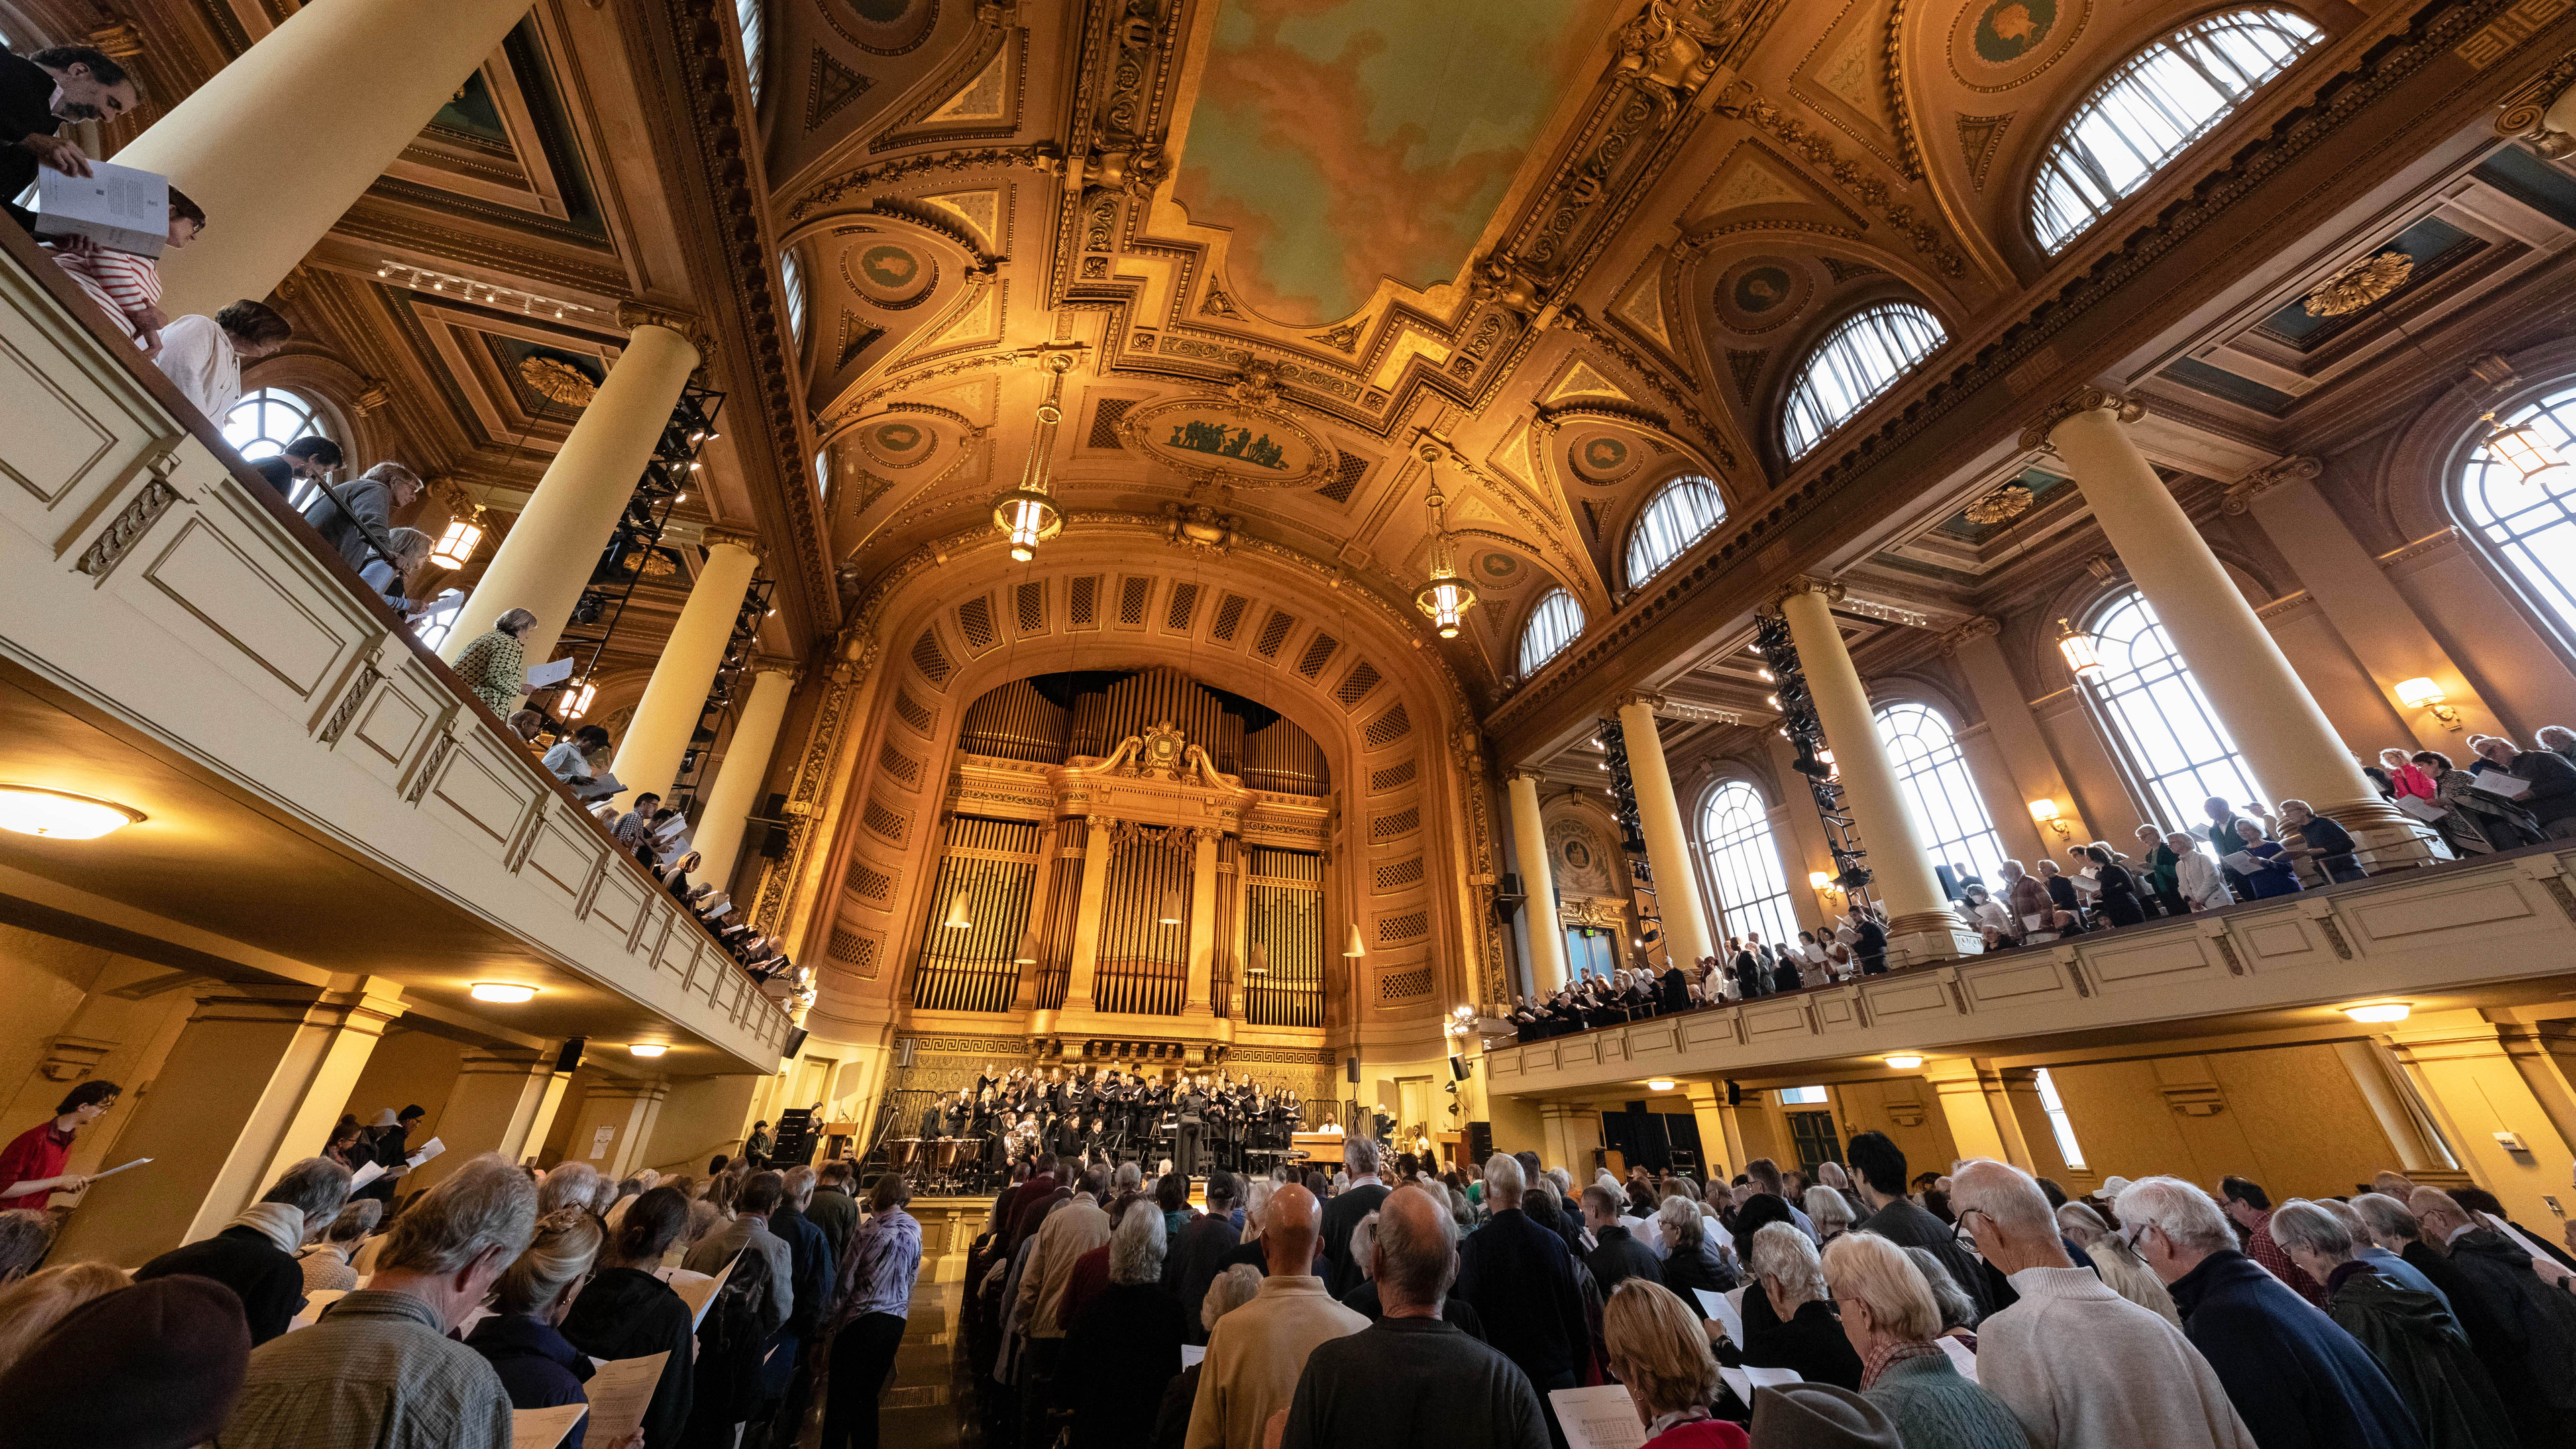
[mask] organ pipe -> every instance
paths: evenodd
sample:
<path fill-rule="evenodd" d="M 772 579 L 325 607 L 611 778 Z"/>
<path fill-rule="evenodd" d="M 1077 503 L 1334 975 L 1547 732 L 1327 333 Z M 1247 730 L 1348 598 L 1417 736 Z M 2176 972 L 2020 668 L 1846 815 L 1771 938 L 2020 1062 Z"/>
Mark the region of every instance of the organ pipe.
<path fill-rule="evenodd" d="M 941 907 L 928 912 L 912 987 L 915 1006 L 929 1011 L 1008 1012 L 1018 981 L 1017 951 L 1025 930 L 1036 880 L 1039 827 L 1034 824 L 960 815 L 949 820 L 938 876 L 929 898 Z M 944 907 L 964 892 L 967 927 L 951 929 Z"/>
<path fill-rule="evenodd" d="M 1245 904 L 1252 959 L 1266 969 L 1259 975 L 1246 974 L 1245 1019 L 1251 1025 L 1318 1027 L 1325 1025 L 1325 961 L 1327 946 L 1324 921 L 1323 858 L 1320 854 L 1250 846 Z"/>
<path fill-rule="evenodd" d="M 1188 831 L 1129 827 L 1111 850 L 1107 868 L 1100 947 L 1092 996 L 1099 1010 L 1112 1014 L 1179 1015 L 1183 1008 L 1187 991 L 1188 921 L 1194 893 L 1191 846 Z M 1167 925 L 1160 919 L 1167 895 L 1179 897 L 1181 923 Z"/>
<path fill-rule="evenodd" d="M 1034 953 L 1039 964 L 1035 1006 L 1043 1010 L 1061 1010 L 1069 989 L 1073 943 L 1081 898 L 1089 824 L 1087 818 L 1076 816 L 1059 821 L 1055 859 L 1050 863 L 1055 873 L 1040 938 Z"/>
<path fill-rule="evenodd" d="M 1063 764 L 1066 754 L 1068 711 L 1044 697 L 1029 681 L 1022 679 L 997 687 L 979 698 L 964 712 L 958 748 L 971 754 L 1038 763 Z"/>
<path fill-rule="evenodd" d="M 1329 770 L 1320 746 L 1302 730 L 1284 718 L 1243 737 L 1241 777 L 1246 788 L 1309 796 L 1322 796 L 1329 790 Z"/>

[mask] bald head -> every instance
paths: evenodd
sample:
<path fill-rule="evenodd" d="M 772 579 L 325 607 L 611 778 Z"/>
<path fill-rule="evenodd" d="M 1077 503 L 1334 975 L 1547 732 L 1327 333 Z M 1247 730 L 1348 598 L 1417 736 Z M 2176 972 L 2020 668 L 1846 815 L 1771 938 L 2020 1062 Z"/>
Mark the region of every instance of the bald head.
<path fill-rule="evenodd" d="M 2474 1225 L 2468 1215 L 2448 1193 L 2435 1188 L 2418 1187 L 2409 1196 L 2407 1204 L 2419 1228 L 2422 1240 L 2446 1252 L 2451 1239 L 2463 1229 Z"/>
<path fill-rule="evenodd" d="M 1980 1255 L 2006 1275 L 2029 1267 L 2072 1267 L 2060 1240 L 2055 1215 L 2042 1191 L 2031 1177 L 2012 1166 L 1986 1158 L 1964 1163 L 1952 1176 L 1950 1198 L 1952 1209 L 1973 1234 Z"/>
<path fill-rule="evenodd" d="M 1449 1208 L 1418 1185 L 1409 1185 L 1391 1194 L 1382 1204 L 1372 1247 L 1372 1275 L 1379 1288 L 1382 1310 L 1390 1316 L 1436 1317 L 1454 1277 L 1455 1257 L 1454 1222 Z"/>
<path fill-rule="evenodd" d="M 1320 1203 L 1315 1194 L 1300 1184 L 1283 1185 L 1271 1197 L 1265 1209 L 1261 1242 L 1270 1276 L 1310 1276 L 1320 1231 Z"/>

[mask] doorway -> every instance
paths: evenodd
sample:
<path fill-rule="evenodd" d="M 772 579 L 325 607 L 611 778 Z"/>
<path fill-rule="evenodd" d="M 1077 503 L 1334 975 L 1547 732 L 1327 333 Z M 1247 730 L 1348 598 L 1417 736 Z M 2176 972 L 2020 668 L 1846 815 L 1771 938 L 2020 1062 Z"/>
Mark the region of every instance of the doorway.
<path fill-rule="evenodd" d="M 1843 1163 L 1842 1150 L 1831 1110 L 1818 1111 L 1793 1111 L 1785 1114 L 1793 1150 L 1798 1160 L 1800 1170 L 1811 1178 L 1823 1162 Z"/>

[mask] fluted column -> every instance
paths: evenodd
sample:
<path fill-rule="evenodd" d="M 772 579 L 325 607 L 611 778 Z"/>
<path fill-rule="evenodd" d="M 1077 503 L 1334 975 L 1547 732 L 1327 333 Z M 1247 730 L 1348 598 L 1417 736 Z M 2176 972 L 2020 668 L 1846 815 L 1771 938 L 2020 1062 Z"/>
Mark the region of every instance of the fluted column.
<path fill-rule="evenodd" d="M 1217 900 L 1217 852 L 1221 829 L 1200 826 L 1193 833 L 1191 905 L 1188 920 L 1187 993 L 1183 1014 L 1196 1017 L 1211 1016 L 1213 1009 L 1211 1000 Z"/>
<path fill-rule="evenodd" d="M 664 644 L 610 768 L 630 788 L 619 797 L 621 807 L 629 806 L 640 793 L 667 794 L 684 758 L 760 559 L 749 536 L 709 530 L 704 537 L 708 556 L 676 623 Z"/>
<path fill-rule="evenodd" d="M 2431 858 L 2421 833 L 2408 818 L 2385 803 L 2195 526 L 2132 441 L 2124 425 L 2144 415 L 2144 406 L 2134 400 L 2088 388 L 2057 404 L 2020 435 L 2023 448 L 2053 447 L 2082 491 L 2100 528 L 2168 633 L 2270 800 L 2301 798 L 2352 832 L 2368 865 L 2418 864 Z"/>
<path fill-rule="evenodd" d="M 1508 773 L 1507 788 L 1515 849 L 1526 897 L 1524 908 L 1533 990 L 1543 994 L 1563 990 L 1568 974 L 1563 935 L 1559 928 L 1551 863 L 1545 838 L 1542 812 L 1537 793 L 1538 775 L 1517 768 Z"/>
<path fill-rule="evenodd" d="M 786 708 L 798 676 L 793 661 L 765 659 L 754 661 L 751 690 L 738 717 L 693 838 L 693 848 L 703 856 L 698 877 L 721 885 L 732 877 L 750 812 L 760 797 Z"/>
<path fill-rule="evenodd" d="M 263 299 L 367 191 L 528 12 L 528 0 L 311 0 L 181 101 L 114 157 L 116 164 L 166 175 L 213 219 L 203 239 L 161 258 L 162 307 L 168 314 L 213 313 L 238 298 Z"/>
<path fill-rule="evenodd" d="M 1661 746 L 1654 708 L 1661 701 L 1656 696 L 1633 694 L 1622 697 L 1618 711 L 1641 831 L 1644 836 L 1668 953 L 1676 964 L 1688 964 L 1715 953 L 1679 802 Z"/>
<path fill-rule="evenodd" d="M 634 494 L 685 384 L 701 359 L 687 319 L 641 307 L 621 308 L 620 320 L 633 328 L 628 343 L 517 517 L 464 605 L 440 653 L 451 664 L 500 615 L 516 607 L 536 613 L 537 621 L 520 638 L 529 663 L 545 661 L 590 578 L 614 527 Z"/>
<path fill-rule="evenodd" d="M 1841 596 L 1841 585 L 1803 577 L 1790 584 L 1780 602 L 1852 815 L 1874 881 L 1871 889 L 1888 915 L 1892 965 L 1961 956 L 1975 949 L 1976 940 L 1952 912 L 1934 874 L 1932 859 L 1914 822 L 1880 737 L 1869 698 L 1831 614 L 1831 603 Z"/>

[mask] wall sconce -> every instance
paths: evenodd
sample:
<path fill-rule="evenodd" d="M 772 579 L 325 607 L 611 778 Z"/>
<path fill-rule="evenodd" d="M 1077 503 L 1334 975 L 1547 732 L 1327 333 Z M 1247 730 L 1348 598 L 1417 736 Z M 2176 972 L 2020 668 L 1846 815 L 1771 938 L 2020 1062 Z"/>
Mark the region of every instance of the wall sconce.
<path fill-rule="evenodd" d="M 2409 710 L 2428 710 L 2451 732 L 2463 730 L 2464 721 L 2460 711 L 2446 703 L 2446 694 L 2432 679 L 2419 677 L 2403 681 L 2395 688 L 2401 706 Z"/>
<path fill-rule="evenodd" d="M 1834 887 L 1833 877 L 1829 874 L 1821 871 L 1811 871 L 1808 878 L 1811 889 L 1821 893 L 1829 893 Z"/>
<path fill-rule="evenodd" d="M 2062 819 L 2056 802 L 2052 799 L 2036 799 L 2028 802 L 2028 808 L 2034 822 L 2052 830 L 2062 841 L 2071 838 L 2070 828 Z"/>

